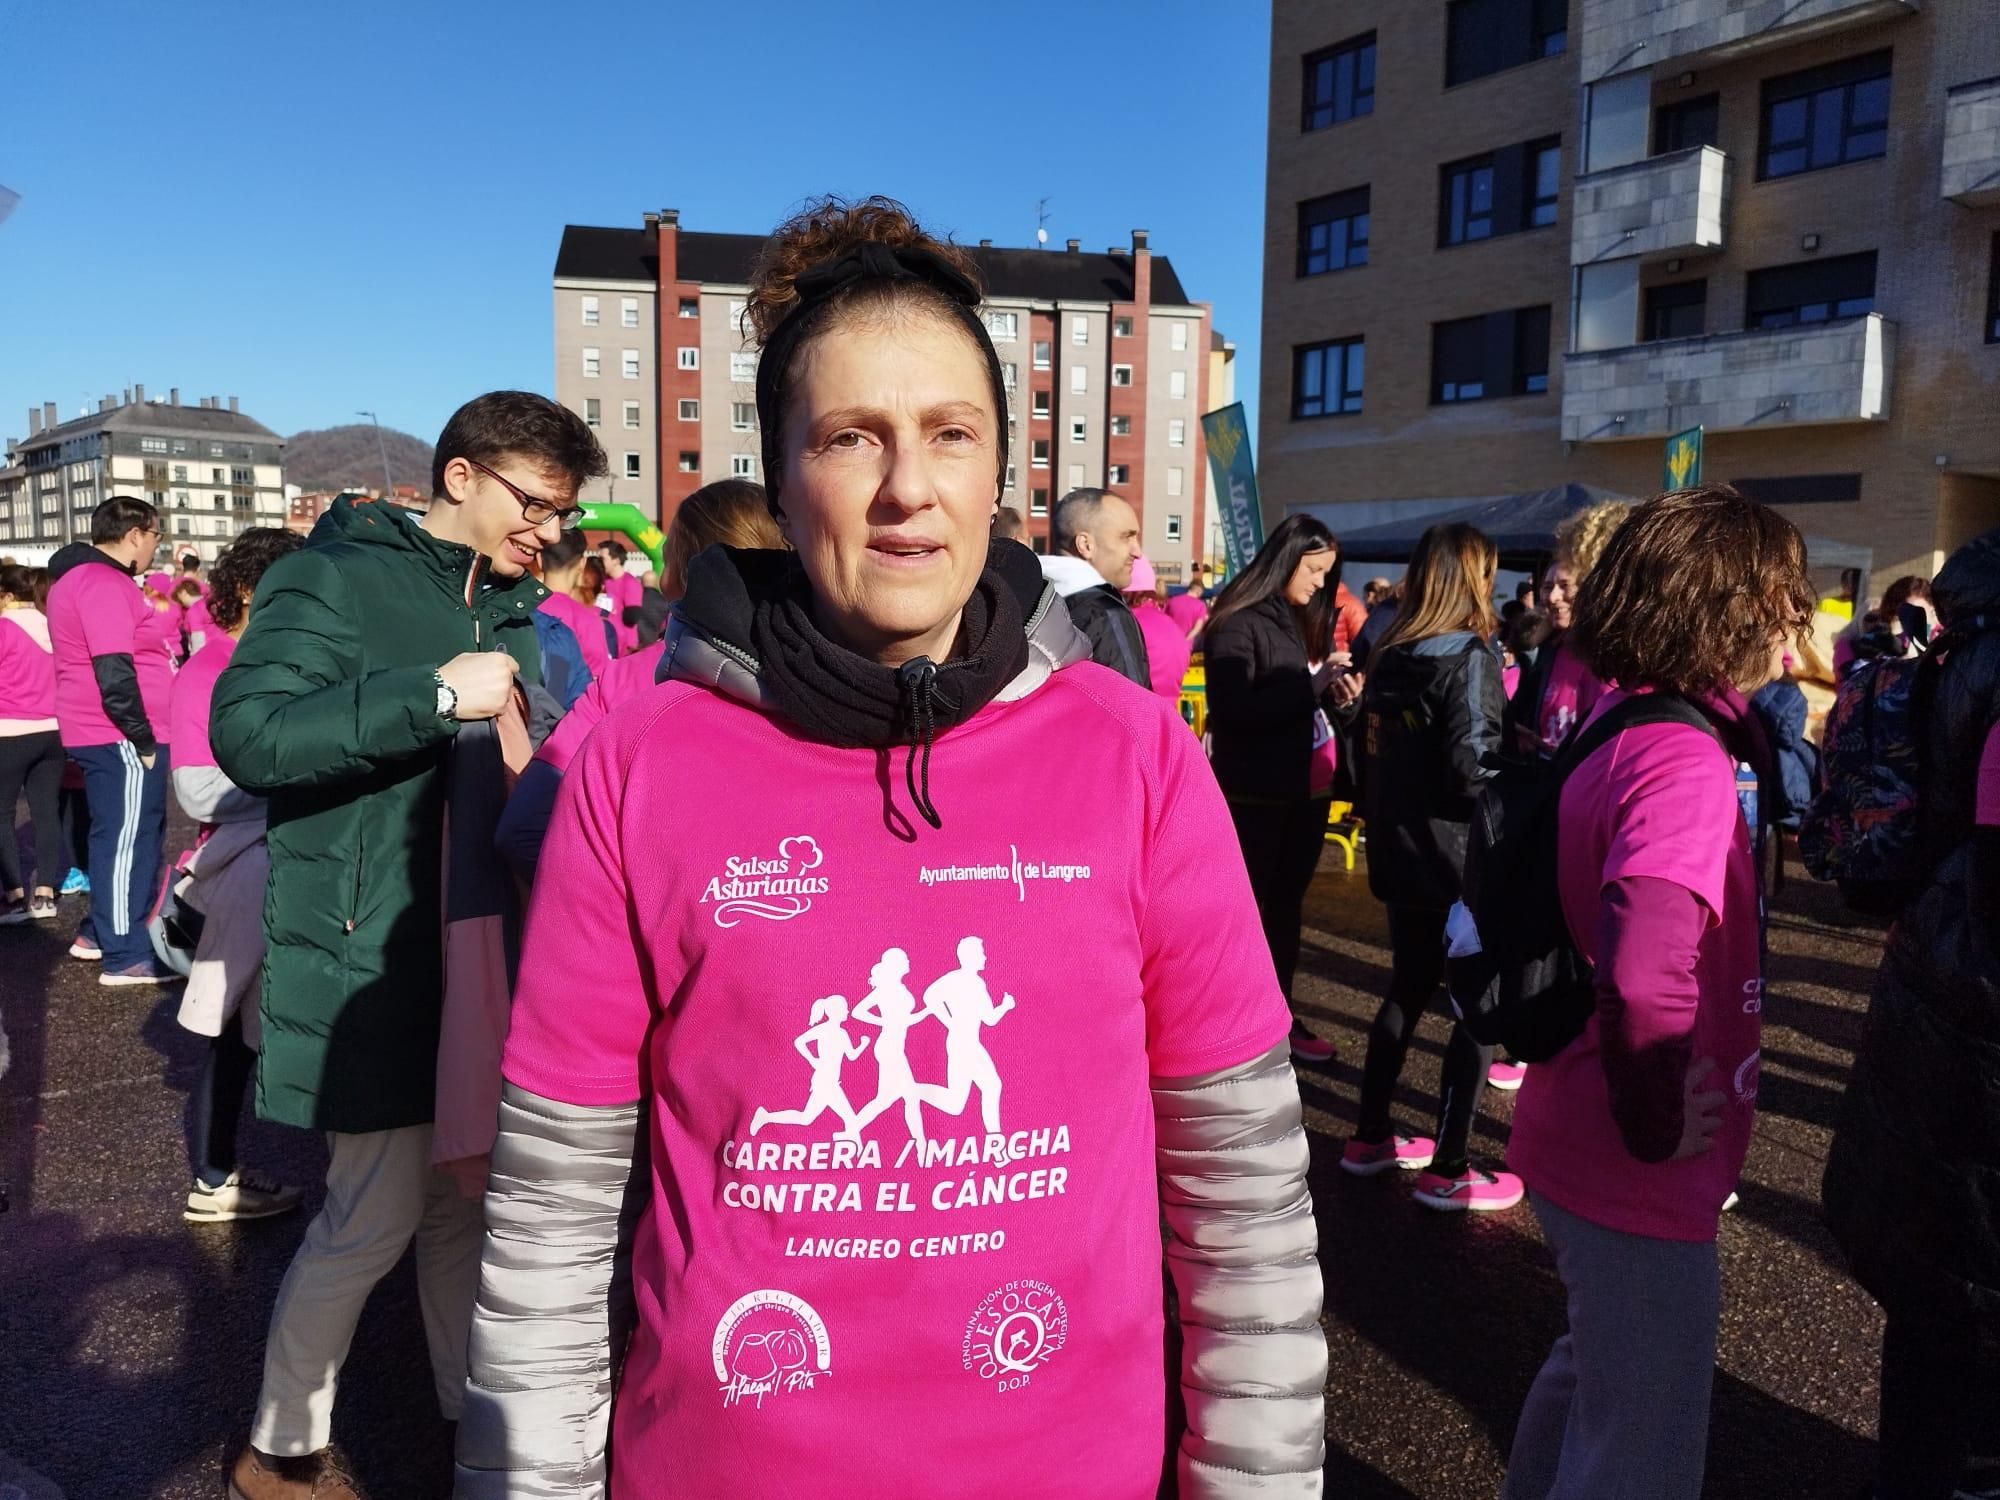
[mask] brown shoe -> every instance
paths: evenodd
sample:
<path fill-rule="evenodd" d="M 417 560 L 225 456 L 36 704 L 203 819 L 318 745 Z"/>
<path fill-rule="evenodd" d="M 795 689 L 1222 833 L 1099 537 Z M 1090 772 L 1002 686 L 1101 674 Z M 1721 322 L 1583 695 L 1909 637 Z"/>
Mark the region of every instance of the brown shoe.
<path fill-rule="evenodd" d="M 367 1500 L 343 1459 L 331 1447 L 298 1457 L 276 1457 L 247 1446 L 230 1473 L 227 1500 Z"/>

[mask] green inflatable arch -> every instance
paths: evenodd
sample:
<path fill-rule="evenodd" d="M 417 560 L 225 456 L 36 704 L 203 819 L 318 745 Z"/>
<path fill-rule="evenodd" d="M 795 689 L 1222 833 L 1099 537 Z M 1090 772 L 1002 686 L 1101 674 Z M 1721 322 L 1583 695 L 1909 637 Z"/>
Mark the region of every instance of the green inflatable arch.
<path fill-rule="evenodd" d="M 632 504 L 586 502 L 583 507 L 582 529 L 589 531 L 605 531 L 623 534 L 651 559 L 655 574 L 663 574 L 663 553 L 664 535 L 658 526 Z"/>

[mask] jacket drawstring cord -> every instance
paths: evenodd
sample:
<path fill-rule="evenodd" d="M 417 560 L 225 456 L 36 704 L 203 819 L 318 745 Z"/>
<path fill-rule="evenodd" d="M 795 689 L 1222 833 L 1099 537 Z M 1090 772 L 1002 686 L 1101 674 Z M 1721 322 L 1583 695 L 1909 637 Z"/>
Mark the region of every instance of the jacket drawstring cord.
<path fill-rule="evenodd" d="M 929 775 L 931 758 L 935 737 L 935 701 L 937 666 L 927 657 L 919 656 L 903 664 L 898 671 L 899 687 L 908 707 L 908 718 L 913 736 L 906 762 L 906 782 L 914 807 L 933 829 L 942 831 L 942 820 L 931 799 Z M 921 788 L 919 784 L 918 755 L 921 750 Z"/>

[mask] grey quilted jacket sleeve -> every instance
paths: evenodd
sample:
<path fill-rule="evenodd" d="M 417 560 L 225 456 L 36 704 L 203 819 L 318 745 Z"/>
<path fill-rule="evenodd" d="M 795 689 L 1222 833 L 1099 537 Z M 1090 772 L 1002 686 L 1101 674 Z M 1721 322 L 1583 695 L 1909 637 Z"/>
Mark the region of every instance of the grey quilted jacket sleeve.
<path fill-rule="evenodd" d="M 640 1125 L 639 1106 L 589 1107 L 559 1104 L 509 1084 L 504 1087 L 486 1201 L 486 1237 L 470 1342 L 468 1388 L 458 1436 L 455 1494 L 459 1500 L 601 1500 L 606 1491 L 606 1459 L 616 1340 L 622 1320 L 614 1304 L 623 1268 L 620 1262 L 621 1223 Z"/>
<path fill-rule="evenodd" d="M 1251 1496 L 1302 1500 L 1322 1494 L 1327 1348 L 1320 1322 L 1323 1296 L 1315 1223 L 1306 1179 L 1308 1156 L 1299 1091 L 1285 1042 L 1257 1059 L 1211 1075 L 1152 1082 L 1161 1193 L 1168 1231 L 1167 1260 L 1178 1293 L 1184 1341 L 1181 1381 L 1188 1423 L 1177 1460 L 1181 1500 L 1238 1500 Z"/>

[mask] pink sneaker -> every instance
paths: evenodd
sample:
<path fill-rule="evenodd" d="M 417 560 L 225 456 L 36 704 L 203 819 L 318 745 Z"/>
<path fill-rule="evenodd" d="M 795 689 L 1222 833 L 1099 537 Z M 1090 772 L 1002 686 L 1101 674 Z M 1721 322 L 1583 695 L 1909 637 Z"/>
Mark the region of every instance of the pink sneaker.
<path fill-rule="evenodd" d="M 1323 1063 L 1331 1060 L 1337 1054 L 1334 1045 L 1317 1037 L 1304 1027 L 1302 1023 L 1295 1022 L 1289 1036 L 1291 1054 L 1295 1060 L 1311 1063 Z"/>
<path fill-rule="evenodd" d="M 1373 1145 L 1353 1138 L 1346 1143 L 1340 1164 L 1343 1170 L 1355 1176 L 1371 1176 L 1392 1168 L 1415 1172 L 1429 1165 L 1434 1158 L 1435 1142 L 1429 1138 L 1394 1135 L 1387 1140 Z"/>
<path fill-rule="evenodd" d="M 1515 1207 L 1524 1197 L 1524 1185 L 1519 1177 L 1509 1173 L 1494 1173 L 1472 1168 L 1456 1178 L 1448 1178 L 1433 1172 L 1423 1172 L 1412 1195 L 1419 1204 L 1440 1211 L 1501 1211 Z"/>
<path fill-rule="evenodd" d="M 1487 1081 L 1492 1088 L 1507 1092 L 1519 1091 L 1527 1073 L 1527 1065 L 1506 1061 L 1496 1061 L 1490 1066 Z"/>

